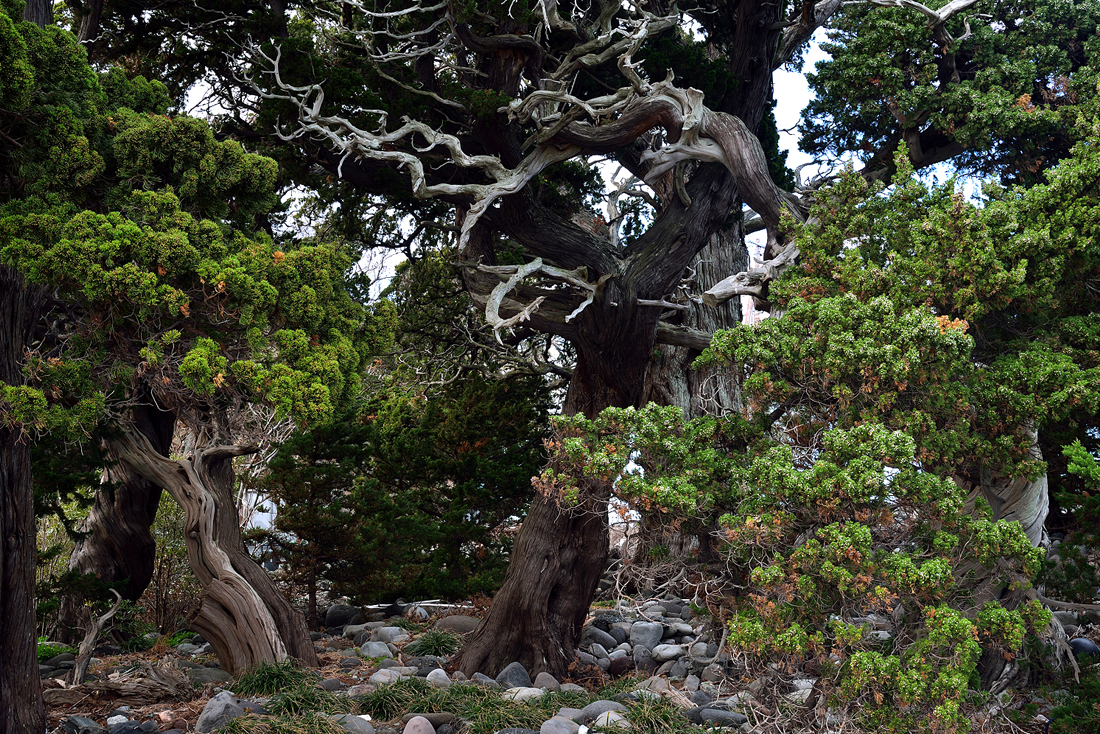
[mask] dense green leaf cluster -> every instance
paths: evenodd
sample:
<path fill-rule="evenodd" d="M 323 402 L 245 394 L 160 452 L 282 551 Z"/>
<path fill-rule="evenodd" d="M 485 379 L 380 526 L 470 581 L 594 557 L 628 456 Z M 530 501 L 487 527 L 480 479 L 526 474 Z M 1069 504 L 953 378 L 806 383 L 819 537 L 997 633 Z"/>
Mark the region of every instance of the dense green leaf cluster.
<path fill-rule="evenodd" d="M 1095 94 L 1100 6 L 1092 0 L 1053 3 L 1026 0 L 1011 2 L 982 2 L 948 22 L 947 29 L 956 40 L 946 49 L 938 47 L 924 16 L 905 9 L 884 10 L 865 3 L 846 7 L 822 48 L 831 56 L 808 76 L 817 96 L 809 103 L 801 145 L 807 152 L 839 155 L 855 151 L 865 160 L 875 159 L 878 165 L 889 164 L 893 148 L 906 130 L 920 130 L 926 145 L 934 141 L 936 147 L 961 146 L 953 160 L 960 169 L 1029 184 L 1041 181 L 1041 171 L 1067 156 L 1078 136 L 1079 104 Z"/>
<path fill-rule="evenodd" d="M 21 70 L 4 85 L 7 146 L 0 192 L 0 260 L 21 270 L 30 282 L 51 286 L 66 305 L 64 337 L 49 332 L 27 363 L 27 386 L 4 386 L 4 422 L 50 429 L 69 424 L 91 426 L 108 395 L 140 378 L 171 404 L 203 403 L 215 408 L 242 399 L 268 401 L 282 414 L 310 424 L 330 419 L 337 405 L 355 395 L 364 356 L 385 347 L 388 327 L 374 328 L 363 308 L 349 297 L 343 283 L 353 255 L 335 244 L 317 241 L 276 243 L 259 228 L 275 202 L 275 162 L 247 152 L 235 141 L 217 141 L 204 121 L 164 116 L 169 101 L 162 84 L 127 78 L 118 68 L 97 77 L 72 35 L 55 27 L 39 29 L 8 10 L 1 22 L 23 42 L 4 47 L 18 62 L 4 67 Z"/>
<path fill-rule="evenodd" d="M 496 381 L 473 375 L 429 395 L 396 387 L 378 392 L 338 423 L 295 435 L 273 460 L 263 487 L 280 506 L 271 540 L 297 577 L 327 582 L 339 593 L 367 602 L 404 595 L 422 595 L 455 598 L 493 591 L 502 580 L 513 529 L 525 512 L 531 495 L 530 479 L 542 463 L 542 424 L 547 398 L 545 387 L 532 378 Z"/>

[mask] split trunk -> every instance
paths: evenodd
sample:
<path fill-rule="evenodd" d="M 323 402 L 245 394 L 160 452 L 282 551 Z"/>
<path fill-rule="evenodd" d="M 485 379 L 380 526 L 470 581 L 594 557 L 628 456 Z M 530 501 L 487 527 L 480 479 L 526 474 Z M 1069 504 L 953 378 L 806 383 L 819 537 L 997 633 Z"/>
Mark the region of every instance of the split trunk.
<path fill-rule="evenodd" d="M 262 662 L 277 662 L 291 656 L 312 667 L 319 664 L 302 615 L 293 608 L 268 575 L 248 554 L 242 543 L 233 493 L 234 476 L 232 458 L 254 451 L 249 447 L 215 444 L 195 448 L 191 456 L 180 460 L 165 459 L 142 433 L 130 427 L 113 445 L 119 456 L 139 474 L 168 490 L 185 511 L 185 538 L 191 567 L 205 592 L 199 612 L 190 625 L 210 642 L 228 672 L 235 675 Z"/>

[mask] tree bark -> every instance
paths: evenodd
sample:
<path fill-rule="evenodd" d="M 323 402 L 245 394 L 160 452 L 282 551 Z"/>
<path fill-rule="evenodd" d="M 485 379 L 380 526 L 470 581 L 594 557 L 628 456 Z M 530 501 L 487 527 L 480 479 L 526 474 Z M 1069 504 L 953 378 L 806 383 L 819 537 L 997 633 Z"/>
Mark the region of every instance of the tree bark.
<path fill-rule="evenodd" d="M 108 456 L 115 464 L 105 472 L 104 480 L 108 484 L 97 489 L 91 509 L 80 529 L 85 535 L 77 540 L 69 561 L 69 568 L 85 573 L 93 573 L 102 581 L 111 585 L 127 600 L 138 601 L 153 577 L 156 544 L 151 531 L 158 510 L 162 489 L 135 471 L 129 464 L 122 462 L 115 447 L 108 445 Z M 134 428 L 147 438 L 152 447 L 162 456 L 168 457 L 177 417 L 172 412 L 160 410 L 147 393 L 141 404 L 134 407 L 131 412 Z M 70 640 L 83 622 L 83 599 L 68 597 L 62 602 L 59 636 Z"/>
<path fill-rule="evenodd" d="M 53 23 L 52 8 L 52 3 L 48 0 L 27 0 L 23 15 L 23 19 L 32 23 L 43 29 Z"/>
<path fill-rule="evenodd" d="M 600 576 L 606 564 L 609 542 L 607 511 L 609 487 L 598 481 L 591 481 L 581 490 L 582 504 L 573 508 L 562 508 L 555 497 L 538 495 L 524 521 L 513 550 L 505 581 L 487 615 L 464 647 L 456 666 L 468 675 L 481 672 L 494 676 L 513 661 L 519 661 L 532 676 L 545 671 L 559 679 L 569 675 L 569 667 Z"/>
<path fill-rule="evenodd" d="M 701 351 L 685 347 L 662 345 L 655 350 L 646 377 L 644 402 L 679 406 L 687 419 L 707 415 L 718 415 L 740 410 L 742 406 L 739 385 L 714 367 L 695 371 L 691 366 Z M 691 291 L 706 291 L 727 277 L 729 273 L 747 270 L 750 259 L 738 224 L 728 229 L 715 233 L 707 247 L 695 258 L 688 270 L 695 271 Z M 696 303 L 690 303 L 690 309 L 668 321 L 710 334 L 718 330 L 734 328 L 742 322 L 740 299 L 730 299 L 714 308 Z"/>
<path fill-rule="evenodd" d="M 0 399 L 0 621 L 0 730 L 6 734 L 40 734 L 45 731 L 46 719 L 37 666 L 34 604 L 36 540 L 29 437 L 16 425 L 8 425 L 4 403 Z M 26 286 L 20 273 L 9 266 L 0 265 L 0 383 L 14 387 L 23 383 L 22 366 L 24 346 L 31 343 L 31 335 L 45 301 L 45 292 L 37 286 Z"/>
<path fill-rule="evenodd" d="M 130 428 L 113 443 L 120 457 L 141 475 L 167 489 L 185 511 L 185 536 L 190 564 L 205 595 L 191 626 L 210 642 L 227 671 L 235 675 L 262 662 L 279 662 L 289 655 L 312 667 L 319 664 L 303 616 L 290 605 L 266 572 L 247 553 L 241 539 L 233 493 L 233 458 L 255 450 L 244 446 L 210 445 L 196 448 L 190 457 L 176 461 L 164 458 L 140 431 Z"/>

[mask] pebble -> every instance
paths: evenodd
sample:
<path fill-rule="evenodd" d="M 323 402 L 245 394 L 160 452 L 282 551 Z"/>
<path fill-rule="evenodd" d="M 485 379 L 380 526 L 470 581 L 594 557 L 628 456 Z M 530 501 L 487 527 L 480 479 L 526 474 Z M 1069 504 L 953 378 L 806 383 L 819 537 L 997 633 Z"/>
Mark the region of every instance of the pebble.
<path fill-rule="evenodd" d="M 405 725 L 402 734 L 435 734 L 435 729 L 427 718 L 420 716 L 413 716 Z"/>
<path fill-rule="evenodd" d="M 379 670 L 369 677 L 368 682 L 375 685 L 383 685 L 393 683 L 400 679 L 401 675 L 392 669 L 383 668 Z"/>
<path fill-rule="evenodd" d="M 509 664 L 496 676 L 495 681 L 503 688 L 507 689 L 520 687 L 527 688 L 532 687 L 532 682 L 528 671 L 518 662 L 513 662 Z"/>
<path fill-rule="evenodd" d="M 642 647 L 651 650 L 657 646 L 661 642 L 663 635 L 663 625 L 658 622 L 648 622 L 640 621 L 634 623 L 630 629 L 630 634 L 629 638 L 635 649 Z"/>
<path fill-rule="evenodd" d="M 609 710 L 602 713 L 593 720 L 593 728 L 612 728 L 631 729 L 632 727 L 629 721 L 621 714 L 616 711 Z"/>
<path fill-rule="evenodd" d="M 445 671 L 436 667 L 426 675 L 427 682 L 437 688 L 444 689 L 451 687 L 452 682 Z"/>
<path fill-rule="evenodd" d="M 533 687 L 551 691 L 560 691 L 560 684 L 552 675 L 544 671 L 537 674 L 533 683 Z"/>

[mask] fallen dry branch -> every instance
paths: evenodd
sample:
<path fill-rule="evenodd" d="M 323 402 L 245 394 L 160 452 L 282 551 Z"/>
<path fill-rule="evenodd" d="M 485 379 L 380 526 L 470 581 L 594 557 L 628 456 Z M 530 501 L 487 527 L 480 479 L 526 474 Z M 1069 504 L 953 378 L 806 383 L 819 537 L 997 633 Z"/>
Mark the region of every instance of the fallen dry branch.
<path fill-rule="evenodd" d="M 141 706 L 169 701 L 188 701 L 196 695 L 190 682 L 182 671 L 173 665 L 142 662 L 136 668 L 110 674 L 106 680 L 86 682 L 75 686 L 45 690 L 43 694 L 47 706 L 76 705 L 89 699 L 113 701 L 120 705 Z"/>

